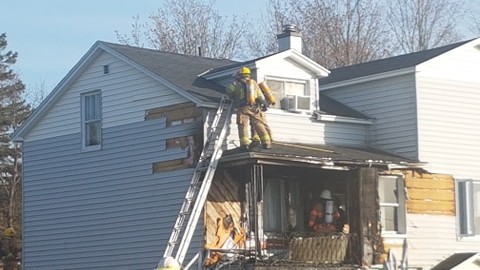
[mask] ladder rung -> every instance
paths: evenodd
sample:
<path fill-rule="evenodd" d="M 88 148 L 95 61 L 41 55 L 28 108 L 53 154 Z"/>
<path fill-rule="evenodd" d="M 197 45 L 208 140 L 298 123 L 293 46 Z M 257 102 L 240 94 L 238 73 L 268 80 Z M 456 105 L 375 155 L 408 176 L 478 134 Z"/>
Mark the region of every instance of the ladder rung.
<path fill-rule="evenodd" d="M 203 172 L 208 170 L 209 166 L 203 166 L 198 168 L 195 170 L 198 172 Z"/>
<path fill-rule="evenodd" d="M 184 216 L 185 216 L 191 213 L 191 211 L 181 211 L 179 214 L 179 215 Z"/>
<path fill-rule="evenodd" d="M 179 241 L 172 241 L 174 242 L 169 242 L 168 245 L 170 246 L 174 246 L 178 244 L 179 243 L 181 242 Z"/>
<path fill-rule="evenodd" d="M 232 111 L 232 104 L 230 100 L 227 100 L 223 97 L 211 126 L 208 131 L 206 142 L 199 158 L 189 187 L 182 206 L 180 210 L 164 255 L 172 256 L 176 245 L 179 244 L 175 258 L 179 258 L 180 262 L 183 261 L 186 252 L 190 243 L 193 231 L 200 212 L 197 208 L 202 206 L 206 197 L 205 191 L 207 194 L 213 179 L 214 173 L 216 169 L 218 161 L 222 153 L 222 147 L 225 142 L 226 130 L 228 123 L 230 123 Z M 182 235 L 182 240 L 178 239 Z M 188 220 L 187 224 L 184 223 Z"/>

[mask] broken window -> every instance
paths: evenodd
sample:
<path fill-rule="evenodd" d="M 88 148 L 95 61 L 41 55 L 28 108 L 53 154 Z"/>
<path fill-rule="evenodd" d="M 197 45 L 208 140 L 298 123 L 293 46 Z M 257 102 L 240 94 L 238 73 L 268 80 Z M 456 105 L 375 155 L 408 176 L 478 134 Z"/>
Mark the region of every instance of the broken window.
<path fill-rule="evenodd" d="M 471 236 L 480 235 L 480 181 L 467 180 L 463 180 L 458 182 L 458 212 L 460 227 L 460 235 L 465 236 Z"/>

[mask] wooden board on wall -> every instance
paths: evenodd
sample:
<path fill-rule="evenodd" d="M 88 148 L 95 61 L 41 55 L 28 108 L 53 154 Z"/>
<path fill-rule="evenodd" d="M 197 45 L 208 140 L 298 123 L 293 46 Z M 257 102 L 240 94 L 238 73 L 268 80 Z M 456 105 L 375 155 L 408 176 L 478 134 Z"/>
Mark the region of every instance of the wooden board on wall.
<path fill-rule="evenodd" d="M 231 214 L 236 226 L 240 227 L 241 207 L 239 185 L 229 174 L 224 172 L 225 171 L 218 170 L 216 174 L 208 195 L 204 213 L 205 215 L 206 241 L 207 244 L 212 244 L 215 240 L 215 234 L 217 227 L 217 219 L 224 217 L 228 214 Z"/>
<path fill-rule="evenodd" d="M 407 213 L 424 214 L 455 215 L 455 183 L 452 175 L 424 173 L 413 172 L 409 171 L 404 173 L 405 177 L 405 183 L 407 195 Z"/>

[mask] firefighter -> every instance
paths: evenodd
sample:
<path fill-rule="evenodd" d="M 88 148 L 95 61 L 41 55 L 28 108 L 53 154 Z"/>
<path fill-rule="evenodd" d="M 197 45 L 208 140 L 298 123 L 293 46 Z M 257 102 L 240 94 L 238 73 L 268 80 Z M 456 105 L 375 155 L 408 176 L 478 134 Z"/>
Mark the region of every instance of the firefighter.
<path fill-rule="evenodd" d="M 250 69 L 246 67 L 242 67 L 237 74 L 235 74 L 233 83 L 227 87 L 227 95 L 232 99 L 233 99 L 237 115 L 237 124 L 240 143 L 240 147 L 243 149 L 248 149 L 250 141 L 249 122 L 251 123 L 252 127 L 258 135 L 263 146 L 266 150 L 272 148 L 271 139 L 266 127 L 267 126 L 265 117 L 261 114 L 262 110 L 266 110 L 267 103 L 264 98 L 260 89 L 255 80 L 251 78 L 251 73 Z"/>
<path fill-rule="evenodd" d="M 266 111 L 268 106 L 276 104 L 275 97 L 266 83 L 267 82 L 261 82 L 258 84 L 260 88 L 264 98 L 267 102 L 266 106 L 263 106 L 261 111 L 260 109 L 260 116 L 262 117 L 265 127 L 266 130 L 270 138 L 271 142 L 273 142 L 273 139 L 271 130 L 266 120 Z M 253 127 L 251 127 L 251 141 L 250 147 L 260 146 L 261 144 L 260 136 L 257 133 Z"/>
<path fill-rule="evenodd" d="M 331 194 L 330 190 L 326 189 L 321 192 L 320 196 L 320 200 L 315 202 L 310 212 L 308 223 L 308 227 L 316 234 L 326 234 L 330 233 L 341 232 L 348 233 L 348 226 L 344 222 L 345 218 L 344 213 L 339 210 L 334 204 L 334 200 Z"/>

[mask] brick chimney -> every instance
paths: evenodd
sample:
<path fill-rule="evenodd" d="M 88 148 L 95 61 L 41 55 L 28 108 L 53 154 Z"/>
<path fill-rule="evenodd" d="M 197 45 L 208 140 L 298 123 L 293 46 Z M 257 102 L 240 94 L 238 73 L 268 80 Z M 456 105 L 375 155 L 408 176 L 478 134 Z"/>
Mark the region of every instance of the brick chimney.
<path fill-rule="evenodd" d="M 289 24 L 283 26 L 283 31 L 282 33 L 277 35 L 278 50 L 279 52 L 284 51 L 290 49 L 294 49 L 301 53 L 302 53 L 302 40 L 301 35 L 296 26 L 294 25 Z"/>

